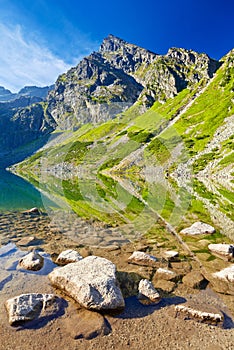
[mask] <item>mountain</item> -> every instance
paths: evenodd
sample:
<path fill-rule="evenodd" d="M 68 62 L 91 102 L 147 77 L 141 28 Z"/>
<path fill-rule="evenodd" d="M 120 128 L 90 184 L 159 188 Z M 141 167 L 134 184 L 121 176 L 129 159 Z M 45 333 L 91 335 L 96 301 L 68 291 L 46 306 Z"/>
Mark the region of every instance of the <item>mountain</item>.
<path fill-rule="evenodd" d="M 25 87 L 15 95 L 2 88 L 2 99 L 9 100 L 6 104 L 0 105 L 0 122 L 5 123 L 6 127 L 0 134 L 0 143 L 1 149 L 12 150 L 24 145 L 48 134 L 55 128 L 63 130 L 76 129 L 84 124 L 102 122 L 112 119 L 133 105 L 135 115 L 143 113 L 157 101 L 164 103 L 168 98 L 172 98 L 186 88 L 193 89 L 194 84 L 201 82 L 201 86 L 207 83 L 219 67 L 221 63 L 210 58 L 205 54 L 200 54 L 190 50 L 171 48 L 166 55 L 159 55 L 129 43 L 110 34 L 102 43 L 99 50 L 84 58 L 78 65 L 67 72 L 59 76 L 53 88 L 49 87 L 42 88 L 32 87 Z M 46 102 L 36 100 L 43 98 L 48 91 Z M 29 109 L 27 105 L 32 105 Z"/>
<path fill-rule="evenodd" d="M 26 86 L 23 88 L 17 93 L 13 93 L 9 90 L 4 88 L 5 87 L 0 86 L 0 103 L 13 101 L 21 99 L 22 97 L 31 98 L 39 98 L 43 100 L 45 99 L 48 93 L 53 87 L 53 85 L 49 86 L 43 87 L 30 86 Z"/>
<path fill-rule="evenodd" d="M 234 50 L 232 50 L 218 62 L 205 55 L 190 50 L 171 48 L 166 55 L 158 55 L 110 35 L 103 42 L 99 51 L 83 59 L 78 65 L 59 77 L 43 106 L 47 122 L 44 131 L 49 133 L 51 128 L 59 132 L 38 152 L 15 167 L 16 171 L 26 177 L 30 174 L 30 180 L 34 177 L 43 189 L 63 199 L 81 216 L 94 216 L 102 221 L 119 223 L 137 220 L 138 226 L 144 227 L 156 213 L 170 226 L 180 229 L 195 221 L 204 221 L 213 224 L 225 234 L 233 237 L 234 231 L 233 193 L 234 173 L 233 165 L 234 135 Z M 113 206 L 114 214 L 104 209 L 105 205 Z M 25 128 L 29 117 L 25 116 Z"/>
<path fill-rule="evenodd" d="M 167 99 L 175 96 L 186 87 L 191 88 L 196 83 L 202 80 L 207 83 L 221 63 L 212 59 L 205 54 L 199 54 L 190 50 L 172 48 L 166 55 L 158 55 L 135 45 L 130 44 L 110 34 L 103 42 L 100 47 L 99 52 L 93 53 L 89 56 L 85 58 L 75 67 L 60 76 L 55 83 L 55 88 L 49 94 L 47 99 L 48 105 L 47 111 L 51 114 L 56 122 L 63 129 L 63 122 L 66 128 L 73 125 L 79 126 L 84 123 L 102 121 L 110 119 L 116 115 L 108 114 L 105 108 L 103 114 L 99 107 L 98 118 L 96 113 L 97 105 L 114 104 L 118 105 L 117 113 L 121 112 L 121 106 L 123 109 L 137 103 L 139 114 L 148 108 L 157 100 L 164 103 Z"/>
<path fill-rule="evenodd" d="M 3 159 L 6 154 L 14 150 L 13 155 L 11 152 L 11 162 L 14 162 L 22 158 L 15 157 L 18 152 L 17 148 L 28 144 L 42 137 L 52 131 L 54 127 L 48 126 L 47 122 L 48 118 L 44 115 L 44 106 L 43 104 L 49 91 L 54 87 L 52 86 L 41 87 L 31 86 L 26 86 L 17 93 L 11 93 L 11 91 L 4 88 L 5 87 L 0 87 L 0 142 L 1 158 Z M 30 154 L 30 147 L 34 150 L 30 144 L 29 146 L 29 150 L 23 155 Z M 42 145 L 41 140 L 38 144 Z M 2 163 L 7 164 L 7 161 Z"/>

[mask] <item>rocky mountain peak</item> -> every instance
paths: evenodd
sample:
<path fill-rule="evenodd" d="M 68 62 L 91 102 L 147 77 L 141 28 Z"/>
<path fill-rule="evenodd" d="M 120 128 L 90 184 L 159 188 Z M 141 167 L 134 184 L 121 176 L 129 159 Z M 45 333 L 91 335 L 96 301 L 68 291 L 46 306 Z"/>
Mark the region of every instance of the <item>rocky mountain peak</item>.
<path fill-rule="evenodd" d="M 181 48 L 177 48 L 173 47 L 168 50 L 168 52 L 165 57 L 170 59 L 171 60 L 176 62 L 177 64 L 189 66 L 194 66 L 204 74 L 204 71 L 206 71 L 205 75 L 209 78 L 211 78 L 215 72 L 220 66 L 220 62 L 213 59 L 208 56 L 207 54 L 203 53 L 199 53 L 195 51 Z"/>
<path fill-rule="evenodd" d="M 101 45 L 99 50 L 101 53 L 106 52 L 112 52 L 117 51 L 122 48 L 128 43 L 122 39 L 119 38 L 111 34 L 109 34 L 103 41 Z"/>

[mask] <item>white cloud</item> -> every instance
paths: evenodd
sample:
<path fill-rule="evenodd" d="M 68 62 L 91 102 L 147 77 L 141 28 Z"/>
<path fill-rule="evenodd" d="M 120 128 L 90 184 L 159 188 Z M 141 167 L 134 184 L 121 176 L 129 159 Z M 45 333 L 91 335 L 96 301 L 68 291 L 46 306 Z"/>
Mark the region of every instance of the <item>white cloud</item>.
<path fill-rule="evenodd" d="M 0 57 L 0 85 L 5 87 L 13 91 L 17 91 L 25 85 L 32 85 L 43 86 L 53 84 L 58 76 L 60 74 L 66 71 L 70 68 L 70 65 L 66 64 L 63 60 L 57 57 L 48 49 L 42 46 L 37 41 L 28 40 L 23 33 L 22 29 L 19 25 L 11 27 L 0 23 L 0 35 L 1 41 L 0 50 L 1 48 Z"/>

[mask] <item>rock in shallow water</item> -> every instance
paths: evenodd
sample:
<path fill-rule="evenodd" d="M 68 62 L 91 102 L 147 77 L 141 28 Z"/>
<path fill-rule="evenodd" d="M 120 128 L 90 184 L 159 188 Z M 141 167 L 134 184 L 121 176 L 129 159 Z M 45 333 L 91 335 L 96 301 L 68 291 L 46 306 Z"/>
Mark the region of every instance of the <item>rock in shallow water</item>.
<path fill-rule="evenodd" d="M 24 269 L 28 270 L 37 271 L 41 269 L 43 267 L 44 263 L 44 258 L 38 253 L 34 250 L 22 258 L 19 262 L 19 266 Z"/>
<path fill-rule="evenodd" d="M 60 253 L 56 260 L 56 263 L 61 265 L 65 265 L 71 263 L 73 263 L 82 260 L 83 258 L 77 251 L 70 249 L 65 251 L 64 251 Z"/>
<path fill-rule="evenodd" d="M 64 291 L 70 296 L 76 300 L 79 304 L 88 309 L 97 310 L 115 310 L 124 308 L 125 304 L 121 291 L 117 285 L 116 275 L 115 277 L 116 267 L 112 262 L 104 258 L 94 256 L 90 256 L 83 259 L 78 262 L 69 264 L 63 267 L 54 269 L 49 275 L 49 278 L 52 284 Z"/>
<path fill-rule="evenodd" d="M 22 246 L 26 246 L 35 245 L 35 244 L 37 241 L 37 239 L 33 236 L 29 236 L 27 237 L 23 237 L 19 242 L 18 240 L 17 245 Z"/>
<path fill-rule="evenodd" d="M 100 313 L 83 309 L 69 315 L 69 317 L 64 320 L 67 331 L 70 336 L 74 339 L 79 339 L 83 338 L 89 340 L 101 335 L 102 336 L 107 335 L 111 332 L 111 328 L 108 323 L 105 319 Z"/>
<path fill-rule="evenodd" d="M 201 222 L 195 222 L 195 223 L 191 225 L 191 226 L 180 231 L 180 233 L 185 234 L 191 235 L 206 234 L 211 234 L 215 232 L 215 228 L 208 224 Z"/>
<path fill-rule="evenodd" d="M 23 322 L 30 321 L 39 316 L 42 310 L 50 305 L 55 302 L 56 298 L 53 294 L 41 294 L 33 293 L 31 294 L 23 294 L 7 300 L 5 304 L 9 317 L 9 323 L 13 326 L 18 325 Z"/>

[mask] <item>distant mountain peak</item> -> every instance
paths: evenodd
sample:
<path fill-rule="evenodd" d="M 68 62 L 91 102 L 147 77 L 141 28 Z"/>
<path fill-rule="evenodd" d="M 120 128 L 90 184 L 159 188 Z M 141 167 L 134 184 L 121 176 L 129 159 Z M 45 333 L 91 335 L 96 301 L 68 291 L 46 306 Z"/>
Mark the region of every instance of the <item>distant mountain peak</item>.
<path fill-rule="evenodd" d="M 100 47 L 99 51 L 102 52 L 110 52 L 108 51 L 114 52 L 112 51 L 117 51 L 127 44 L 127 42 L 126 41 L 111 34 L 109 34 L 103 41 Z"/>

